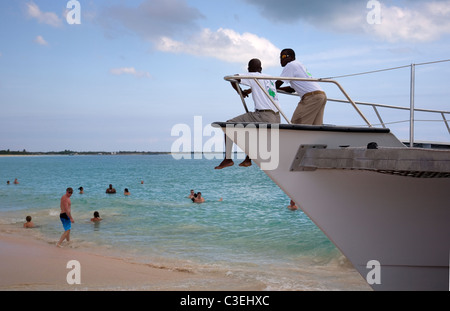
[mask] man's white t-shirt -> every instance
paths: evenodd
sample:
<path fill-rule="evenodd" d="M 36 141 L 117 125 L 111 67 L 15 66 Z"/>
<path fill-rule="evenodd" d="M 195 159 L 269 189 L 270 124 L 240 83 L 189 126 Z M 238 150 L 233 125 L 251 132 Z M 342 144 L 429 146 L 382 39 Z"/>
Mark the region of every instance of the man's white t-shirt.
<path fill-rule="evenodd" d="M 252 96 L 255 106 L 255 110 L 273 110 L 274 112 L 278 112 L 278 110 L 271 101 L 265 93 L 256 82 L 252 79 L 241 79 L 241 84 L 247 85 L 247 86 L 251 87 L 252 91 Z M 264 87 L 267 92 L 272 98 L 278 106 L 278 99 L 275 82 L 274 80 L 270 80 L 258 79 L 257 81 Z M 260 77 L 264 77 L 265 76 L 258 72 L 252 72 L 244 74 L 241 75 Z"/>
<path fill-rule="evenodd" d="M 304 65 L 298 61 L 295 60 L 288 63 L 284 68 L 281 74 L 281 77 L 300 78 L 311 78 L 311 75 L 307 71 Z M 291 86 L 297 93 L 301 97 L 307 93 L 315 91 L 322 91 L 322 89 L 319 84 L 320 83 L 315 82 L 303 81 L 283 81 L 285 82 L 289 82 Z"/>

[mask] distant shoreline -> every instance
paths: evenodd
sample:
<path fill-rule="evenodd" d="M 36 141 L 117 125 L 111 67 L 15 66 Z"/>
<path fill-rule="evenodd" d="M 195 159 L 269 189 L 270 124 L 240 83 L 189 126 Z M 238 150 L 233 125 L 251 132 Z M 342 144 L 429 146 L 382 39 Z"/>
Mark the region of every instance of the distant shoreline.
<path fill-rule="evenodd" d="M 11 152 L 4 151 L 0 151 L 0 156 L 31 156 L 54 155 L 70 156 L 81 155 L 152 155 L 167 154 L 171 154 L 171 152 L 156 152 L 124 151 L 114 152 L 96 151 L 80 152 L 74 151 L 66 152 L 68 151 L 54 152 L 31 152 L 9 151 Z"/>
<path fill-rule="evenodd" d="M 127 151 L 111 152 L 99 151 L 77 152 L 76 151 L 70 152 L 63 151 L 59 152 L 25 152 L 15 151 L 7 152 L 3 150 L 0 150 L 0 157 L 13 157 L 36 156 L 67 156 L 90 155 L 106 155 L 104 156 L 113 155 L 163 155 L 186 154 L 224 154 L 224 152 L 175 152 L 165 151 L 161 152 L 143 151 Z M 241 154 L 241 152 L 233 152 L 233 154 Z"/>

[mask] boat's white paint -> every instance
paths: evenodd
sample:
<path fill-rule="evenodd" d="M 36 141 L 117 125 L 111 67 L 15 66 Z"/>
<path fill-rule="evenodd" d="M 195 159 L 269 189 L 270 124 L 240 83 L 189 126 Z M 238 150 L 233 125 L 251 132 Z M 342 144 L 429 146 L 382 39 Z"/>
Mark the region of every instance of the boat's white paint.
<path fill-rule="evenodd" d="M 362 147 L 373 141 L 381 147 L 405 147 L 392 133 L 319 131 L 280 129 L 276 136 L 269 128 L 268 137 L 272 137 L 272 152 L 280 151 L 278 155 L 273 154 L 272 160 L 279 159 L 275 169 L 264 169 L 265 173 L 294 201 L 329 238 L 353 264 L 362 277 L 366 278 L 371 269 L 366 267 L 369 261 L 376 260 L 381 264 L 380 273 L 381 284 L 373 284 L 372 288 L 382 290 L 449 290 L 450 212 L 450 178 L 419 178 L 405 177 L 360 170 L 320 169 L 313 171 L 291 171 L 290 168 L 300 145 L 322 144 L 333 150 L 341 146 Z M 247 141 L 241 137 L 234 142 L 251 157 L 254 162 L 262 168 L 273 167 L 260 157 L 256 148 L 249 149 Z M 234 132 L 250 131 L 250 137 L 259 137 L 259 129 L 254 127 L 245 128 L 229 128 L 226 133 L 234 140 Z M 279 140 L 273 141 L 278 134 Z"/>

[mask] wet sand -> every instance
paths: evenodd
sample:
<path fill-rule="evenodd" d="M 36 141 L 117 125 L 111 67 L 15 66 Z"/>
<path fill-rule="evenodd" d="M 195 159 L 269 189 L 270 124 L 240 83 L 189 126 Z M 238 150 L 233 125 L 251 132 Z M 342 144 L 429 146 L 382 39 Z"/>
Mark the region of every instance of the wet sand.
<path fill-rule="evenodd" d="M 55 245 L 23 235 L 13 233 L 0 232 L 0 290 L 27 291 L 37 290 L 42 291 L 51 290 L 68 291 L 75 290 L 88 291 L 92 290 L 101 291 L 117 290 L 122 291 L 140 290 L 157 291 L 195 291 L 262 290 L 265 288 L 256 284 L 243 284 L 237 280 L 224 275 L 213 275 L 184 270 L 162 268 L 147 264 L 134 262 L 124 259 L 111 257 L 68 247 L 59 248 Z M 67 267 L 68 263 L 73 260 L 79 261 L 80 267 L 79 271 L 73 266 Z M 69 274 L 69 282 L 74 282 L 76 274 L 80 276 L 81 284 L 69 284 L 67 278 Z"/>

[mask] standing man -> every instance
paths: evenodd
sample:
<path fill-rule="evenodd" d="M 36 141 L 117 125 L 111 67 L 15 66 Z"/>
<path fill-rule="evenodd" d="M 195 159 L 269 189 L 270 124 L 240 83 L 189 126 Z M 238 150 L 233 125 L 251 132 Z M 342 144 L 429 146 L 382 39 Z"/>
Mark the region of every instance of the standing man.
<path fill-rule="evenodd" d="M 291 123 L 296 124 L 322 125 L 325 106 L 327 101 L 327 98 L 325 93 L 317 82 L 301 81 L 289 81 L 291 86 L 281 87 L 284 81 L 276 81 L 276 88 L 291 93 L 296 92 L 302 98 L 292 116 Z M 280 77 L 301 78 L 311 78 L 311 75 L 307 71 L 303 64 L 296 60 L 295 53 L 292 49 L 283 49 L 280 54 L 280 62 L 282 67 L 284 68 Z"/>
<path fill-rule="evenodd" d="M 60 219 L 63 225 L 64 230 L 65 230 L 56 246 L 58 247 L 62 247 L 61 243 L 65 240 L 70 241 L 70 237 L 71 223 L 74 223 L 74 219 L 72 218 L 71 211 L 71 203 L 70 198 L 73 193 L 73 189 L 70 187 L 66 189 L 66 193 L 61 197 L 60 206 L 61 211 L 60 214 Z"/>
<path fill-rule="evenodd" d="M 265 93 L 253 79 L 237 79 L 238 82 L 251 88 L 244 91 L 240 90 L 244 97 L 247 97 L 251 92 L 256 111 L 244 113 L 226 122 L 255 122 L 276 123 L 280 123 L 280 115 L 278 110 Z M 234 165 L 231 155 L 233 144 L 232 140 L 225 135 L 225 144 L 226 152 L 225 159 L 214 169 L 222 169 L 226 167 Z M 250 60 L 248 64 L 248 76 L 263 77 L 261 61 L 255 58 Z M 271 80 L 258 79 L 259 82 L 272 98 L 274 102 L 278 105 L 278 100 L 275 83 Z M 248 155 L 246 158 L 239 166 L 247 167 L 252 165 L 251 160 Z M 236 85 L 232 82 L 232 87 L 239 93 Z"/>

